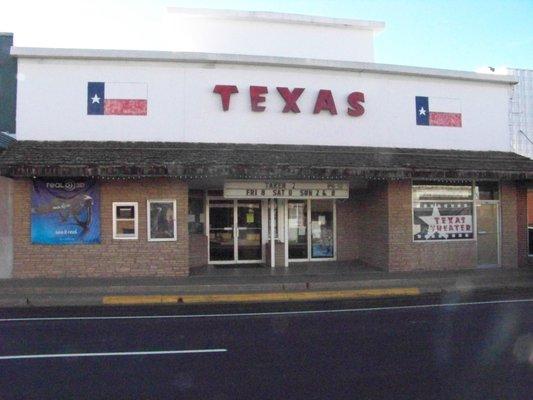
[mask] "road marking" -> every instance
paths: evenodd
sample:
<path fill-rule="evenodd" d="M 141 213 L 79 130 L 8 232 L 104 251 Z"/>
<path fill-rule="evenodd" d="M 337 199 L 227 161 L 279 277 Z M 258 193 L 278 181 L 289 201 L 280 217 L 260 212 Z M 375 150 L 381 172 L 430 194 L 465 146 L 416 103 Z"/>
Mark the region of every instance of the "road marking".
<path fill-rule="evenodd" d="M 102 296 L 102 303 L 106 305 L 176 304 L 229 303 L 252 302 L 295 301 L 326 300 L 337 299 L 353 299 L 379 297 L 394 296 L 415 296 L 420 295 L 420 290 L 415 287 L 397 288 L 399 287 L 392 287 L 388 288 L 363 289 L 351 290 L 321 291 L 285 292 L 243 293 L 223 294 L 179 295 L 128 295 L 106 296 Z"/>
<path fill-rule="evenodd" d="M 0 319 L 0 322 L 20 322 L 43 321 L 58 321 L 81 320 L 117 320 L 140 319 L 173 319 L 231 317 L 264 316 L 296 315 L 315 314 L 330 314 L 360 312 L 416 309 L 453 307 L 515 303 L 526 303 L 533 302 L 533 299 L 515 299 L 513 300 L 505 300 L 453 303 L 431 304 L 405 306 L 377 307 L 349 309 L 315 310 L 293 311 L 265 312 L 233 313 L 205 314 L 191 314 L 181 315 L 177 314 L 171 315 L 161 315 L 99 316 L 77 317 L 41 317 L 19 318 L 8 318 Z"/>
<path fill-rule="evenodd" d="M 228 349 L 196 349 L 192 350 L 182 350 L 160 351 L 149 351 L 127 352 L 116 352 L 94 353 L 74 353 L 52 354 L 17 355 L 0 356 L 0 360 L 30 359 L 64 358 L 71 357 L 98 357 L 121 356 L 133 356 L 156 355 L 186 354 L 209 353 L 217 353 L 226 352 Z"/>

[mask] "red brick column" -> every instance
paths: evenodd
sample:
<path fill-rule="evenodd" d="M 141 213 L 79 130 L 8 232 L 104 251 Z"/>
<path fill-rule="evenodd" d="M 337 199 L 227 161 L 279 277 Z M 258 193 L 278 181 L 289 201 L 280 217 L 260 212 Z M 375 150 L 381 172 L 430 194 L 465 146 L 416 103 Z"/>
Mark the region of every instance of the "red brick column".
<path fill-rule="evenodd" d="M 336 236 L 337 240 L 337 260 L 342 261 L 349 261 L 359 259 L 360 231 L 360 214 L 357 209 L 357 204 L 353 197 L 354 193 L 351 193 L 349 199 L 336 200 L 336 228 L 337 232 Z"/>
<path fill-rule="evenodd" d="M 519 241 L 520 235 L 519 231 L 521 228 L 518 219 L 522 218 L 520 214 L 525 211 L 519 209 L 525 207 L 527 203 L 523 205 L 519 205 L 519 199 L 520 197 L 518 187 L 516 182 L 505 181 L 500 184 L 501 192 L 500 196 L 501 218 L 501 266 L 505 268 L 514 268 L 518 266 L 518 261 L 520 252 Z"/>
<path fill-rule="evenodd" d="M 388 241 L 389 229 L 389 224 L 388 191 L 387 182 L 383 181 L 379 182 L 371 182 L 366 192 L 360 194 L 354 195 L 354 200 L 356 207 L 357 221 L 359 225 L 359 233 L 358 238 L 359 248 L 358 252 L 359 260 L 366 264 L 382 269 L 387 270 L 389 263 L 389 245 Z"/>
<path fill-rule="evenodd" d="M 208 264 L 208 256 L 207 252 L 208 246 L 208 237 L 204 234 L 189 234 L 189 267 L 197 267 L 204 266 Z"/>
<path fill-rule="evenodd" d="M 517 263 L 518 267 L 525 267 L 528 263 L 528 232 L 527 225 L 528 227 L 527 217 L 528 219 L 527 210 L 528 203 L 527 194 L 527 186 L 525 182 L 518 182 L 517 185 L 517 229 L 518 251 L 518 258 Z"/>

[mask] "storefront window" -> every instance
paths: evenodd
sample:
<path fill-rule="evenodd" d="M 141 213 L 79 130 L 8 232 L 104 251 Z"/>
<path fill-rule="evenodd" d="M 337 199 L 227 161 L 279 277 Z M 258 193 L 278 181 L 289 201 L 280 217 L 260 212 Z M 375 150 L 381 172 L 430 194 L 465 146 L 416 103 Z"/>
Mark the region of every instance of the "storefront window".
<path fill-rule="evenodd" d="M 459 184 L 441 183 L 413 182 L 413 238 L 414 242 L 435 241 L 446 241 L 474 239 L 473 215 L 473 190 L 472 185 L 463 183 Z"/>
<path fill-rule="evenodd" d="M 317 200 L 312 202 L 311 213 L 311 258 L 332 258 L 334 255 L 334 242 L 333 219 L 333 202 L 328 200 Z"/>
<path fill-rule="evenodd" d="M 138 203 L 134 202 L 115 202 L 113 205 L 113 239 L 138 239 Z"/>
<path fill-rule="evenodd" d="M 499 200 L 499 182 L 476 182 L 475 193 L 476 195 L 476 199 L 483 200 Z"/>
<path fill-rule="evenodd" d="M 334 222 L 335 206 L 333 200 L 289 200 L 288 205 L 288 245 L 289 259 L 293 260 L 326 259 L 335 257 L 335 227 Z"/>
<path fill-rule="evenodd" d="M 289 200 L 288 205 L 288 243 L 289 259 L 308 259 L 307 226 L 307 208 L 308 202 L 305 200 Z"/>
<path fill-rule="evenodd" d="M 189 194 L 188 227 L 189 234 L 204 234 L 205 218 L 205 214 L 204 195 L 203 191 L 190 191 Z"/>
<path fill-rule="evenodd" d="M 169 241 L 176 240 L 177 236 L 176 234 L 177 226 L 175 215 L 176 215 L 176 200 L 149 200 L 147 204 L 148 214 L 148 241 Z"/>

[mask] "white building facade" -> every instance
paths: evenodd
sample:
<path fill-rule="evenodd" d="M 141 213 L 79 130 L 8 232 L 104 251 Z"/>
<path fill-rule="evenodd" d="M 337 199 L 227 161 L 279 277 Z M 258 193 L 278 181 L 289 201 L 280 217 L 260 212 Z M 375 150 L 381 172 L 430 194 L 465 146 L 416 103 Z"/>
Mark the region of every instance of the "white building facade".
<path fill-rule="evenodd" d="M 517 267 L 526 263 L 526 220 L 518 217 L 525 209 L 525 183 L 533 172 L 529 161 L 510 152 L 508 100 L 515 89 L 516 77 L 382 64 L 374 63 L 373 36 L 385 27 L 383 23 L 280 14 L 173 9 L 180 27 L 187 33 L 178 52 L 24 48 L 13 48 L 10 54 L 18 59 L 17 141 L 0 160 L 1 174 L 14 180 L 14 229 L 30 232 L 13 243 L 13 276 L 75 276 L 182 275 L 206 264 L 238 265 L 255 263 L 287 268 L 295 262 L 351 261 L 391 270 L 470 268 L 481 266 Z M 120 256 L 138 254 L 132 266 L 121 265 Z M 76 266 L 53 260 L 75 254 Z M 54 221 L 54 209 L 64 207 L 76 212 L 64 212 Z M 79 190 L 80 197 L 69 197 L 60 191 Z M 86 259 L 99 258 L 97 268 Z M 51 269 L 39 268 L 45 262 Z"/>

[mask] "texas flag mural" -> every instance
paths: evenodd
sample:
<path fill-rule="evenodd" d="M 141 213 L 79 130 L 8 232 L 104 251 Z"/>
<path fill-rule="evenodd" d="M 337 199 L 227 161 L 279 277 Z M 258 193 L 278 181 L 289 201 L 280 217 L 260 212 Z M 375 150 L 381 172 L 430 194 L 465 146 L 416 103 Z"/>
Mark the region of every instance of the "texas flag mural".
<path fill-rule="evenodd" d="M 87 91 L 87 115 L 126 115 L 147 116 L 147 83 L 96 82 L 88 82 Z"/>
<path fill-rule="evenodd" d="M 449 127 L 462 127 L 462 118 L 460 101 L 457 99 L 432 97 L 416 96 L 415 102 L 416 106 L 416 121 L 417 125 Z"/>

